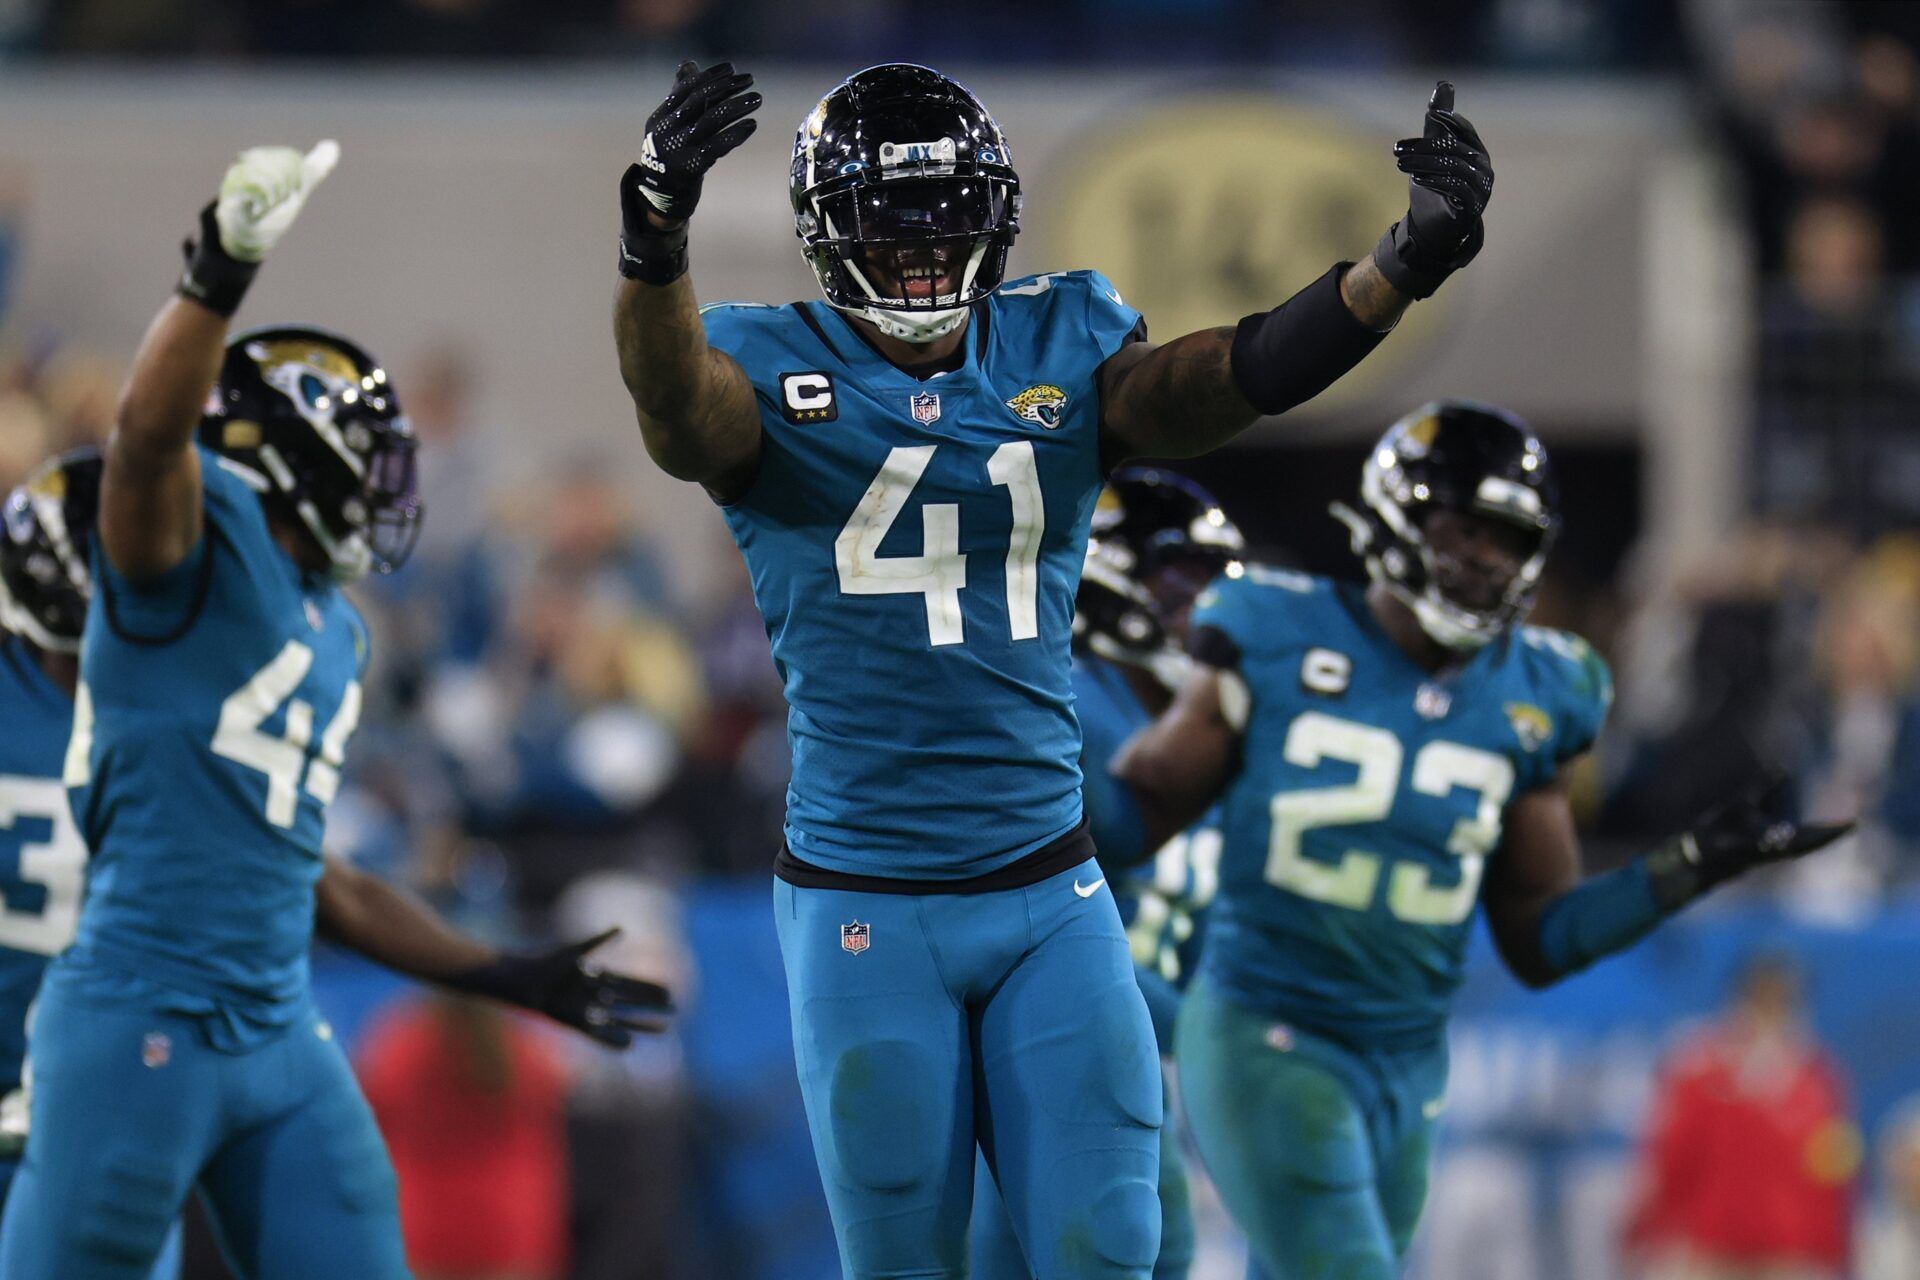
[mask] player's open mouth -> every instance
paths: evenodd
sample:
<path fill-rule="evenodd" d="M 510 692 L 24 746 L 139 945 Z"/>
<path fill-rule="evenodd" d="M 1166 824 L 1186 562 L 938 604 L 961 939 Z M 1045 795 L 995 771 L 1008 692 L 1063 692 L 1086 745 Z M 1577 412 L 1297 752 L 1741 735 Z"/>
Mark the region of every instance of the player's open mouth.
<path fill-rule="evenodd" d="M 871 264 L 876 287 L 882 294 L 911 301 L 928 300 L 957 293 L 960 286 L 958 269 L 961 255 L 954 248 L 936 248 L 894 251 Z"/>

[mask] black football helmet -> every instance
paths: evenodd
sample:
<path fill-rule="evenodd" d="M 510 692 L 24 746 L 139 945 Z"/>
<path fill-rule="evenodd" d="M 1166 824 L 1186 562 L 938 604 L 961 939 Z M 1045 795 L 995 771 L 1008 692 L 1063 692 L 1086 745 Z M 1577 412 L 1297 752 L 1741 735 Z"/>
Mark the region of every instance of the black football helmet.
<path fill-rule="evenodd" d="M 1467 401 L 1436 401 L 1423 406 L 1388 428 L 1363 466 L 1360 511 L 1336 502 L 1331 511 L 1350 529 L 1352 550 L 1363 558 L 1372 579 L 1383 584 L 1413 611 L 1428 637 L 1448 648 L 1465 651 L 1479 648 L 1525 617 L 1560 525 L 1557 488 L 1546 451 L 1527 423 L 1502 409 Z M 1530 537 L 1530 553 L 1505 586 L 1497 606 L 1478 609 L 1448 596 L 1442 589 L 1442 567 L 1422 528 L 1427 518 L 1439 508 L 1508 522 Z"/>
<path fill-rule="evenodd" d="M 972 305 L 991 295 L 1004 280 L 1007 254 L 1018 230 L 1021 194 L 1005 137 L 985 107 L 963 86 L 934 70 L 913 64 L 886 64 L 855 73 L 822 99 L 800 125 L 794 145 L 790 187 L 798 235 L 828 303 L 841 311 L 867 318 L 888 335 L 910 342 L 928 342 L 960 326 Z"/>
<path fill-rule="evenodd" d="M 230 339 L 218 381 L 209 397 L 200 428 L 201 443 L 230 461 L 267 502 L 278 504 L 304 526 L 328 556 L 336 581 L 352 581 L 370 570 L 389 573 L 407 559 L 417 538 L 422 509 L 416 486 L 415 439 L 384 369 L 357 345 L 334 333 L 308 327 L 275 327 L 247 331 Z"/>
<path fill-rule="evenodd" d="M 1211 580 L 1223 573 L 1236 573 L 1246 545 L 1239 530 L 1205 489 L 1186 477 L 1160 467 L 1138 466 L 1116 470 L 1097 499 L 1080 587 L 1076 596 L 1074 634 L 1103 657 L 1148 653 L 1165 648 L 1181 614 Z"/>
<path fill-rule="evenodd" d="M 23 636 L 43 650 L 71 654 L 79 650 L 91 593 L 89 551 L 98 505 L 102 460 L 99 450 L 87 446 L 53 458 L 9 494 L 0 510 L 0 627 Z"/>

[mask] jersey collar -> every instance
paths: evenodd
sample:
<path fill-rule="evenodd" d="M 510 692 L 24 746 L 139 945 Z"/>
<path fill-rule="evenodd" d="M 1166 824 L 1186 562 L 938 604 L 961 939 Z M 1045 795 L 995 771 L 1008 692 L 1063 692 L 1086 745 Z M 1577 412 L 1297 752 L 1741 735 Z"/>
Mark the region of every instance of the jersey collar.
<path fill-rule="evenodd" d="M 819 300 L 798 304 L 797 311 L 823 345 L 849 369 L 869 378 L 890 380 L 902 386 L 923 389 L 974 383 L 978 378 L 989 330 L 988 309 L 984 304 L 975 307 L 961 346 L 964 357 L 959 367 L 922 378 L 898 367 L 885 357 L 861 334 L 852 318 Z"/>

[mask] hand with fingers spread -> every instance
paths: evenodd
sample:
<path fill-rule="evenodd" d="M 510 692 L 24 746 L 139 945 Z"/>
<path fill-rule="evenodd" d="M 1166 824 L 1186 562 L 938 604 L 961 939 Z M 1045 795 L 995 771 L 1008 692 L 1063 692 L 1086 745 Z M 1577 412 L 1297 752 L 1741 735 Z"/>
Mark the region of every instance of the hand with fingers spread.
<path fill-rule="evenodd" d="M 659 984 L 602 969 L 586 957 L 620 932 L 616 927 L 592 937 L 540 953 L 504 953 L 490 963 L 442 979 L 444 986 L 531 1009 L 617 1049 L 628 1046 L 636 1033 L 661 1031 L 673 1010 L 669 992 Z"/>
<path fill-rule="evenodd" d="M 1410 203 L 1407 215 L 1386 232 L 1372 256 L 1383 276 L 1397 290 L 1413 298 L 1431 297 L 1448 275 L 1468 264 L 1480 250 L 1484 237 L 1482 220 L 1494 183 L 1494 173 L 1486 147 L 1471 123 L 1454 111 L 1454 85 L 1441 80 L 1430 98 L 1422 137 L 1395 143 L 1396 166 L 1410 177 Z"/>
<path fill-rule="evenodd" d="M 690 60 L 679 65 L 672 91 L 648 119 L 639 162 L 629 168 L 627 178 L 661 218 L 682 223 L 690 217 L 698 201 L 704 174 L 715 162 L 749 138 L 758 124 L 749 116 L 762 104 L 761 94 L 749 91 L 753 81 L 751 74 L 737 73 L 729 62 L 718 63 L 702 71 Z"/>
<path fill-rule="evenodd" d="M 232 316 L 261 263 L 290 227 L 314 189 L 329 175 L 339 160 L 340 147 L 329 138 L 303 154 L 297 148 L 278 146 L 255 147 L 242 152 L 226 171 L 217 199 L 201 210 L 199 237 L 183 244 L 187 264 L 178 291 L 224 316 Z"/>
<path fill-rule="evenodd" d="M 679 66 L 671 92 L 649 118 L 639 161 L 628 167 L 621 181 L 623 228 L 620 261 L 621 274 L 653 284 L 668 284 L 685 272 L 685 223 L 697 206 L 705 174 L 715 162 L 749 138 L 758 124 L 750 115 L 762 104 L 761 94 L 751 91 L 752 77 L 723 62 L 703 70 L 689 60 Z"/>
<path fill-rule="evenodd" d="M 687 221 L 701 198 L 701 185 L 715 161 L 752 136 L 761 95 L 751 91 L 753 76 L 734 71 L 731 61 L 718 61 L 703 71 L 692 61 L 684 61 L 674 77 L 674 88 L 647 119 L 647 134 L 639 146 L 639 161 L 628 166 L 620 181 L 620 275 L 652 284 L 671 284 L 687 272 Z"/>
<path fill-rule="evenodd" d="M 1790 783 L 1784 772 L 1772 769 L 1747 789 L 1710 809 L 1690 829 L 1647 856 L 1656 896 L 1669 905 L 1678 905 L 1757 866 L 1794 859 L 1824 848 L 1853 830 L 1856 823 L 1801 824 L 1779 817 Z"/>

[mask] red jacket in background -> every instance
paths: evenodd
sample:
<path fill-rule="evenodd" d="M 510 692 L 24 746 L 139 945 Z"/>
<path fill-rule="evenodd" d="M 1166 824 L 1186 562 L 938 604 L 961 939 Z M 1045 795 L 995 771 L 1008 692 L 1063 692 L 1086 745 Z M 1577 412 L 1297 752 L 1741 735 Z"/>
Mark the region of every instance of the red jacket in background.
<path fill-rule="evenodd" d="M 1846 1082 L 1837 1066 L 1814 1044 L 1775 1043 L 1762 1049 L 1733 1028 L 1702 1033 L 1673 1056 L 1656 1083 L 1637 1196 L 1628 1219 L 1627 1242 L 1637 1252 L 1657 1254 L 1679 1249 L 1696 1258 L 1727 1263 L 1799 1263 L 1842 1273 L 1849 1259 L 1854 1177 L 1860 1162 L 1860 1139 L 1851 1118 Z"/>
<path fill-rule="evenodd" d="M 475 1061 L 469 1030 L 440 1008 L 430 1001 L 410 1000 L 378 1019 L 365 1038 L 357 1072 L 389 1147 L 398 1178 L 400 1214 L 409 1263 L 417 1269 L 445 1274 L 509 1272 L 540 1276 L 560 1276 L 568 1256 L 569 1193 L 563 1107 L 566 1084 L 564 1069 L 538 1033 L 514 1016 L 482 1012 L 497 1025 L 500 1054 L 487 1065 Z M 495 1088 L 485 1077 L 491 1070 L 505 1083 Z"/>

